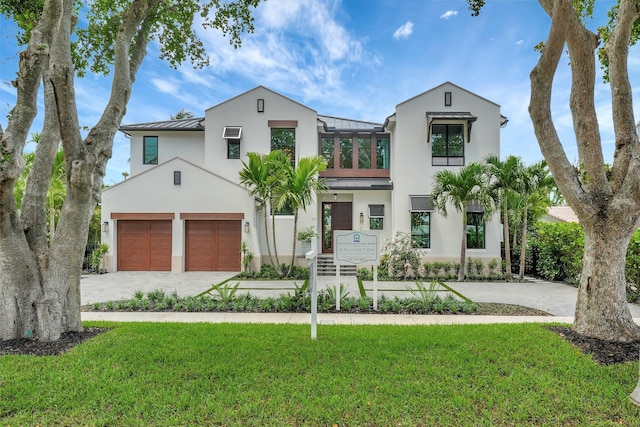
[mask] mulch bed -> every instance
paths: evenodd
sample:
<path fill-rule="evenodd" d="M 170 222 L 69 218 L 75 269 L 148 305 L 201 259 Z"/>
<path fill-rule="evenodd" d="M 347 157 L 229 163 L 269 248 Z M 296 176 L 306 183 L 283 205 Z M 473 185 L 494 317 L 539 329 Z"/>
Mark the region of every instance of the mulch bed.
<path fill-rule="evenodd" d="M 77 345 L 100 334 L 110 330 L 106 328 L 86 328 L 81 332 L 69 332 L 62 334 L 59 340 L 55 341 L 45 342 L 34 339 L 30 339 L 26 338 L 0 341 L 0 357 L 3 355 L 22 355 L 45 356 L 55 356 L 63 354 Z"/>
<path fill-rule="evenodd" d="M 632 342 L 624 343 L 607 341 L 583 336 L 576 333 L 569 327 L 552 326 L 548 328 L 581 350 L 584 354 L 591 355 L 596 362 L 603 365 L 609 365 L 630 362 L 638 362 L 640 353 L 640 341 L 637 340 Z"/>

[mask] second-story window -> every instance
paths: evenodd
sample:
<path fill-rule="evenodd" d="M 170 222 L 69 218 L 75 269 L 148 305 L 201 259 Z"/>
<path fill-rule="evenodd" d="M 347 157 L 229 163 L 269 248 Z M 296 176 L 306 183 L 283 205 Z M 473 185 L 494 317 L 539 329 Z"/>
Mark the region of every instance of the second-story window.
<path fill-rule="evenodd" d="M 334 137 L 321 137 L 321 154 L 327 162 L 327 169 L 334 169 Z"/>
<path fill-rule="evenodd" d="M 352 138 L 346 137 L 340 137 L 340 169 L 353 169 L 353 142 Z"/>
<path fill-rule="evenodd" d="M 377 160 L 376 169 L 390 169 L 390 142 L 388 136 L 378 136 L 376 143 L 376 158 Z"/>
<path fill-rule="evenodd" d="M 281 150 L 290 157 L 292 164 L 295 164 L 295 128 L 271 128 L 271 151 Z"/>
<path fill-rule="evenodd" d="M 158 136 L 143 136 L 143 164 L 156 165 L 158 164 Z"/>
<path fill-rule="evenodd" d="M 360 132 L 346 133 L 324 134 L 320 136 L 320 144 L 319 149 L 320 153 L 327 161 L 327 170 L 329 175 L 348 176 L 344 174 L 353 173 L 357 176 L 388 176 L 390 165 L 390 140 L 388 134 L 384 134 Z"/>
<path fill-rule="evenodd" d="M 432 164 L 443 166 L 459 166 L 464 164 L 464 124 L 439 124 L 433 123 L 431 132 L 432 154 Z"/>
<path fill-rule="evenodd" d="M 227 139 L 227 158 L 230 159 L 240 159 L 240 139 Z"/>

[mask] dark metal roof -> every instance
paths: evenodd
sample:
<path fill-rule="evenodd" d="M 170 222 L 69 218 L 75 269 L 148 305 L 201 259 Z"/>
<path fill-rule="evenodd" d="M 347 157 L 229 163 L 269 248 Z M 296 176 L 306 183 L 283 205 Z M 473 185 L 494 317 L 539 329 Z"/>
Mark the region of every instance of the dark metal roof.
<path fill-rule="evenodd" d="M 469 112 L 426 112 L 426 114 L 431 120 L 436 119 L 446 119 L 463 120 L 474 121 L 478 118 Z"/>
<path fill-rule="evenodd" d="M 393 185 L 392 180 L 388 178 L 326 178 L 325 183 L 330 190 L 393 190 Z"/>
<path fill-rule="evenodd" d="M 356 131 L 379 132 L 383 131 L 383 124 L 379 123 L 348 119 L 329 116 L 318 115 L 318 120 L 321 121 L 326 132 L 347 131 Z"/>
<path fill-rule="evenodd" d="M 204 117 L 199 118 L 194 118 L 174 120 L 152 122 L 124 125 L 120 126 L 119 130 L 126 133 L 133 131 L 200 131 L 204 130 Z"/>

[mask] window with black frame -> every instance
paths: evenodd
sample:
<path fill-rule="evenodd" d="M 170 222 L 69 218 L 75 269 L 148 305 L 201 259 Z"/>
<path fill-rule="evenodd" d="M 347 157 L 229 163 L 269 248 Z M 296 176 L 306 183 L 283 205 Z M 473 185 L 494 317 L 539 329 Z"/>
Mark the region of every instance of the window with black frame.
<path fill-rule="evenodd" d="M 464 165 L 464 124 L 446 124 L 432 123 L 431 128 L 432 160 L 432 164 L 437 166 Z"/>

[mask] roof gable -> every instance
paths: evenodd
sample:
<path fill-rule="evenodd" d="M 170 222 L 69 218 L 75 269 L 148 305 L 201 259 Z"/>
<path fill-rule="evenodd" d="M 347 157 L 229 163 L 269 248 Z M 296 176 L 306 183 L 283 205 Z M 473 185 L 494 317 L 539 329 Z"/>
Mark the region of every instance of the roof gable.
<path fill-rule="evenodd" d="M 279 97 L 287 101 L 298 105 L 312 112 L 317 114 L 315 110 L 303 104 L 261 85 L 256 87 L 222 102 L 206 109 L 205 112 L 218 108 L 224 105 L 240 98 L 251 94 L 255 92 L 265 91 L 271 94 Z"/>
<path fill-rule="evenodd" d="M 396 110 L 398 106 L 399 106 L 409 102 L 424 95 L 438 90 L 446 86 L 449 86 L 457 90 L 462 91 L 473 96 L 478 98 L 484 101 L 492 104 L 500 108 L 500 105 L 492 101 L 478 95 L 466 89 L 447 81 L 439 85 L 421 93 L 406 100 L 396 105 Z"/>

